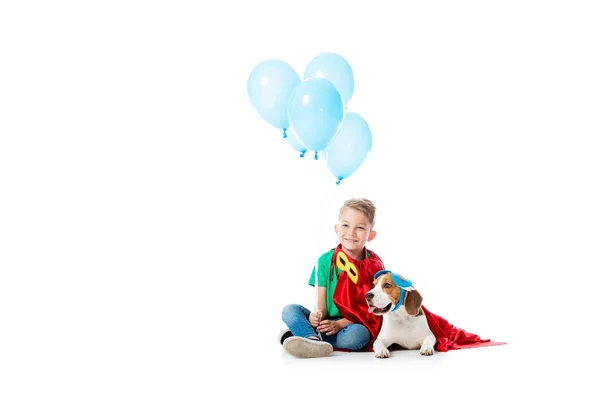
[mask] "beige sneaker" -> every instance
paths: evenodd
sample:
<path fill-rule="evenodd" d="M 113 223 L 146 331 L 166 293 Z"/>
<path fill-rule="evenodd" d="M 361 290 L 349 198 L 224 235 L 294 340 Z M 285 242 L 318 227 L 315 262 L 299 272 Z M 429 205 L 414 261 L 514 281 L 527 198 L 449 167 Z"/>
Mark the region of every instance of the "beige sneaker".
<path fill-rule="evenodd" d="M 299 358 L 308 358 L 327 357 L 331 355 L 333 351 L 333 346 L 329 343 L 323 341 L 313 340 L 297 336 L 286 338 L 283 344 L 283 349 L 293 356 Z"/>

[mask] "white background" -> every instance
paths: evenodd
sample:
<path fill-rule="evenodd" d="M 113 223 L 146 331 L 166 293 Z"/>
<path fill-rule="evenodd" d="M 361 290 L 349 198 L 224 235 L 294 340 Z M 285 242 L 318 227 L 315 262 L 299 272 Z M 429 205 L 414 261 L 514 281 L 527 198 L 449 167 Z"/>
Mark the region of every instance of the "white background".
<path fill-rule="evenodd" d="M 199 398 L 209 388 L 236 394 L 331 397 L 342 395 L 335 370 L 288 367 L 274 338 L 283 326 L 279 313 L 288 302 L 313 306 L 314 292 L 306 283 L 316 255 L 336 245 L 333 229 L 339 206 L 348 197 L 368 196 L 378 207 L 376 240 L 368 244 L 392 270 L 408 276 L 422 292 L 427 307 L 457 326 L 532 354 L 536 364 L 521 367 L 538 374 L 555 373 L 566 386 L 580 388 L 588 371 L 577 363 L 595 350 L 596 281 L 589 277 L 600 265 L 599 44 L 599 10 L 593 1 L 401 2 L 306 1 L 196 2 L 126 1 L 94 2 L 3 2 L 0 8 L 0 378 L 1 398 Z M 289 62 L 301 77 L 310 59 L 323 51 L 334 51 L 346 58 L 354 70 L 355 92 L 348 109 L 366 118 L 373 135 L 373 150 L 358 171 L 338 186 L 323 162 L 301 157 L 251 108 L 246 85 L 251 69 L 267 57 Z M 383 380 L 356 364 L 355 379 Z M 552 355 L 552 349 L 562 349 L 563 361 Z M 284 377 L 290 386 L 274 390 Z"/>

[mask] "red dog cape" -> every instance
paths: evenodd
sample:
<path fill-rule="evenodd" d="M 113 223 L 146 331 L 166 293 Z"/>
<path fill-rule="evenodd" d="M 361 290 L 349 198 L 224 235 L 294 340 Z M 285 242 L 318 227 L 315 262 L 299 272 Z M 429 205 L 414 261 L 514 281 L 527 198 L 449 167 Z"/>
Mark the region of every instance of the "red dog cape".
<path fill-rule="evenodd" d="M 334 253 L 332 261 L 332 269 L 330 276 L 334 273 L 339 274 L 337 284 L 334 292 L 333 299 L 334 303 L 341 313 L 343 317 L 353 322 L 362 324 L 368 329 L 371 335 L 371 340 L 367 345 L 366 350 L 372 351 L 372 345 L 381 327 L 382 321 L 380 317 L 368 312 L 368 305 L 366 301 L 366 294 L 372 287 L 373 277 L 376 272 L 384 269 L 383 263 L 379 257 L 373 252 L 365 249 L 369 255 L 362 260 L 355 260 L 351 258 L 341 249 L 339 244 Z"/>
<path fill-rule="evenodd" d="M 477 335 L 456 327 L 451 324 L 445 319 L 429 311 L 423 305 L 421 307 L 427 319 L 429 327 L 436 338 L 435 350 L 441 352 L 446 352 L 452 350 L 477 347 L 500 345 L 506 344 L 506 342 L 494 342 L 489 339 L 482 339 Z"/>

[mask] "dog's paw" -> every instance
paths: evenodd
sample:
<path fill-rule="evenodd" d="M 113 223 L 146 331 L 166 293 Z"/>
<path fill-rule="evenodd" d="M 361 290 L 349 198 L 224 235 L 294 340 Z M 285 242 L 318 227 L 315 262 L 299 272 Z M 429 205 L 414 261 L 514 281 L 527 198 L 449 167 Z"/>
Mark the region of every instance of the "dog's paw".
<path fill-rule="evenodd" d="M 375 357 L 378 358 L 388 358 L 390 357 L 390 353 L 388 349 L 386 348 L 385 348 L 375 351 Z"/>
<path fill-rule="evenodd" d="M 426 356 L 430 356 L 434 354 L 434 349 L 432 346 L 423 344 L 420 349 L 420 354 Z"/>

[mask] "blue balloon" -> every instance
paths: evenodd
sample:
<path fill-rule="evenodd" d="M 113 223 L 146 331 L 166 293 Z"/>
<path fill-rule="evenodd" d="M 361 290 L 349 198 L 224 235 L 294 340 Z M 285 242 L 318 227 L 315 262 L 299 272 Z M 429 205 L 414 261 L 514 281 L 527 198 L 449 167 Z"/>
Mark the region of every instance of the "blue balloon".
<path fill-rule="evenodd" d="M 286 130 L 289 126 L 287 114 L 287 107 L 289 99 L 294 89 L 301 81 L 299 76 L 290 65 L 280 60 L 274 59 L 270 59 L 261 62 L 253 68 L 249 76 L 247 84 L 247 89 L 250 102 L 262 118 L 271 125 L 275 127 L 283 130 L 283 136 L 286 137 Z"/>
<path fill-rule="evenodd" d="M 304 79 L 315 78 L 323 78 L 327 79 L 334 84 L 342 96 L 346 108 L 352 97 L 354 92 L 354 77 L 352 69 L 350 65 L 345 58 L 335 53 L 322 53 L 313 58 L 306 67 L 304 74 Z"/>
<path fill-rule="evenodd" d="M 313 78 L 300 83 L 294 90 L 288 104 L 288 118 L 290 125 L 295 131 L 297 137 L 304 147 L 315 152 L 315 159 L 319 158 L 317 152 L 325 149 L 338 132 L 345 114 L 342 97 L 331 82 L 323 78 Z"/>
<path fill-rule="evenodd" d="M 304 157 L 305 153 L 306 153 L 307 149 L 298 139 L 296 134 L 293 128 L 291 127 L 287 129 L 287 131 L 286 142 L 295 150 L 299 152 L 300 152 L 300 157 Z"/>
<path fill-rule="evenodd" d="M 338 179 L 337 184 L 354 173 L 364 162 L 372 147 L 372 135 L 368 123 L 359 115 L 352 112 L 348 112 L 338 133 L 323 153 L 329 171 Z"/>

